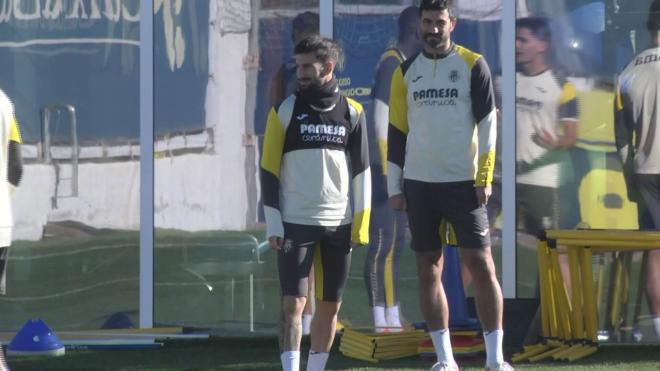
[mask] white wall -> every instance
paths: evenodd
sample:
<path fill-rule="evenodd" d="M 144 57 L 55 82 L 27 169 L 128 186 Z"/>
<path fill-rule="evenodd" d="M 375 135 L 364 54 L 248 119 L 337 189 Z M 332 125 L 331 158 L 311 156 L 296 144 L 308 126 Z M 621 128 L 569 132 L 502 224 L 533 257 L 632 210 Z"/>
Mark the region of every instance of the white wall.
<path fill-rule="evenodd" d="M 79 197 L 57 199 L 57 207 L 52 206 L 52 198 L 55 193 L 55 171 L 53 165 L 33 164 L 26 165 L 22 184 L 13 195 L 14 229 L 14 240 L 38 240 L 42 238 L 43 229 L 48 221 L 72 220 L 97 228 L 139 230 L 139 162 L 135 161 L 109 163 L 88 163 L 79 165 Z M 229 156 L 201 154 L 189 154 L 168 158 L 157 159 L 155 165 L 155 214 L 154 221 L 157 228 L 173 228 L 190 231 L 209 230 L 236 230 L 245 229 L 246 211 L 245 192 L 237 191 L 245 178 L 235 179 L 235 175 L 224 173 L 222 164 Z"/>
<path fill-rule="evenodd" d="M 12 203 L 14 222 L 13 239 L 26 240 L 37 240 L 41 238 L 48 215 L 51 209 L 51 199 L 55 191 L 55 171 L 53 167 L 49 165 L 34 164 L 25 166 L 23 176 L 20 187 L 12 194 Z"/>
<path fill-rule="evenodd" d="M 219 157 L 217 162 L 213 166 L 221 183 L 212 191 L 219 194 L 219 206 L 233 215 L 224 219 L 221 224 L 223 229 L 244 229 L 246 225 L 246 215 L 248 211 L 248 202 L 246 174 L 246 147 L 242 144 L 245 132 L 246 74 L 243 62 L 248 53 L 248 34 L 226 34 L 222 36 L 217 30 L 210 32 L 209 63 L 209 70 L 211 77 L 208 85 L 205 105 L 207 126 L 214 126 L 214 148 Z"/>

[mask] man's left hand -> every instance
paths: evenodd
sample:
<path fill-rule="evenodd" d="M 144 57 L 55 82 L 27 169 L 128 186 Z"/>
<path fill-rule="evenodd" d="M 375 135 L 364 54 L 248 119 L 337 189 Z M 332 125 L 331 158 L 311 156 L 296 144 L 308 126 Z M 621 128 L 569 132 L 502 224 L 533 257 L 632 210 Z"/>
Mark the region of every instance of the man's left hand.
<path fill-rule="evenodd" d="M 532 136 L 532 140 L 538 145 L 548 150 L 552 150 L 557 149 L 559 145 L 557 140 L 545 129 L 541 129 Z"/>
<path fill-rule="evenodd" d="M 476 196 L 479 204 L 479 206 L 484 206 L 487 204 L 488 200 L 492 193 L 492 188 L 490 184 L 489 185 L 483 186 L 476 186 L 475 189 Z"/>

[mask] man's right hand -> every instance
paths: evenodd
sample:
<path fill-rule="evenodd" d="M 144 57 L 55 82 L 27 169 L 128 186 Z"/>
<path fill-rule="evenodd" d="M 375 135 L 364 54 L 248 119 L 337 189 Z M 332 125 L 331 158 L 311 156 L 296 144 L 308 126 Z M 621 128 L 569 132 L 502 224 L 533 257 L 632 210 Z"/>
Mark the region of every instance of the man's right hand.
<path fill-rule="evenodd" d="M 283 242 L 283 238 L 278 236 L 270 236 L 268 239 L 270 247 L 275 250 L 280 250 L 282 247 Z"/>
<path fill-rule="evenodd" d="M 395 210 L 403 211 L 407 210 L 407 205 L 406 200 L 403 194 L 396 194 L 398 195 L 391 196 L 389 199 L 389 203 L 391 207 Z"/>

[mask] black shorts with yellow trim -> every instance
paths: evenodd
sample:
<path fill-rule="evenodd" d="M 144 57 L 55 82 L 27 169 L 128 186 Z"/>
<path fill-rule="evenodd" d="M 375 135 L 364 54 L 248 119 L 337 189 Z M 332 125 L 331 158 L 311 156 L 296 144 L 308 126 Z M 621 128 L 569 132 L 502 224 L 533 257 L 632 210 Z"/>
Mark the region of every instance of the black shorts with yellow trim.
<path fill-rule="evenodd" d="M 316 226 L 284 223 L 284 240 L 282 248 L 278 253 L 278 266 L 281 292 L 283 296 L 306 297 L 308 290 L 308 280 L 311 267 L 314 266 L 316 298 L 323 301 L 340 302 L 348 277 L 351 260 L 351 224 L 334 227 Z"/>
<path fill-rule="evenodd" d="M 470 181 L 459 182 L 433 183 L 404 179 L 404 190 L 408 211 L 408 219 L 412 237 L 412 249 L 416 251 L 436 251 L 441 249 L 444 244 L 452 244 L 457 243 L 460 247 L 469 248 L 484 248 L 490 246 L 489 223 L 485 206 L 479 205 L 474 188 L 474 182 Z"/>

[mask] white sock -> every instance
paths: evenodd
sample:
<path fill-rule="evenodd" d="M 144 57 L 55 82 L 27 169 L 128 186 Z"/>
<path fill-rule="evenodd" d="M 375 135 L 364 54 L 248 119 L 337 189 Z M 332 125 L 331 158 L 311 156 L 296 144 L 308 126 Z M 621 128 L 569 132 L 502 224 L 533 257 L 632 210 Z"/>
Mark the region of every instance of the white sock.
<path fill-rule="evenodd" d="M 399 309 L 398 304 L 394 306 L 386 307 L 385 310 L 385 316 L 387 324 L 390 327 L 402 327 L 402 325 L 399 316 Z"/>
<path fill-rule="evenodd" d="M 660 316 L 658 317 L 653 318 L 653 321 L 657 338 L 660 339 Z"/>
<path fill-rule="evenodd" d="M 441 329 L 429 333 L 431 337 L 434 347 L 436 351 L 437 358 L 437 362 L 441 363 L 454 364 L 455 362 L 452 351 L 450 334 L 449 329 Z"/>
<path fill-rule="evenodd" d="M 285 351 L 280 355 L 283 371 L 299 371 L 300 359 L 300 351 Z"/>
<path fill-rule="evenodd" d="M 303 314 L 302 319 L 302 327 L 303 335 L 309 335 L 311 332 L 311 324 L 313 316 L 314 315 L 308 314 Z"/>
<path fill-rule="evenodd" d="M 330 353 L 324 352 L 317 352 L 310 350 L 308 358 L 307 366 L 306 371 L 324 371 Z"/>
<path fill-rule="evenodd" d="M 383 328 L 387 327 L 387 322 L 385 316 L 385 307 L 381 306 L 374 306 L 373 308 L 372 306 L 372 311 L 374 322 L 374 326 L 378 332 L 379 328 L 382 328 L 380 329 L 382 332 Z"/>
<path fill-rule="evenodd" d="M 501 364 L 504 362 L 503 355 L 502 347 L 503 337 L 503 330 L 496 330 L 488 332 L 484 332 L 484 337 L 486 348 L 487 357 L 486 364 L 489 367 L 493 367 Z"/>

